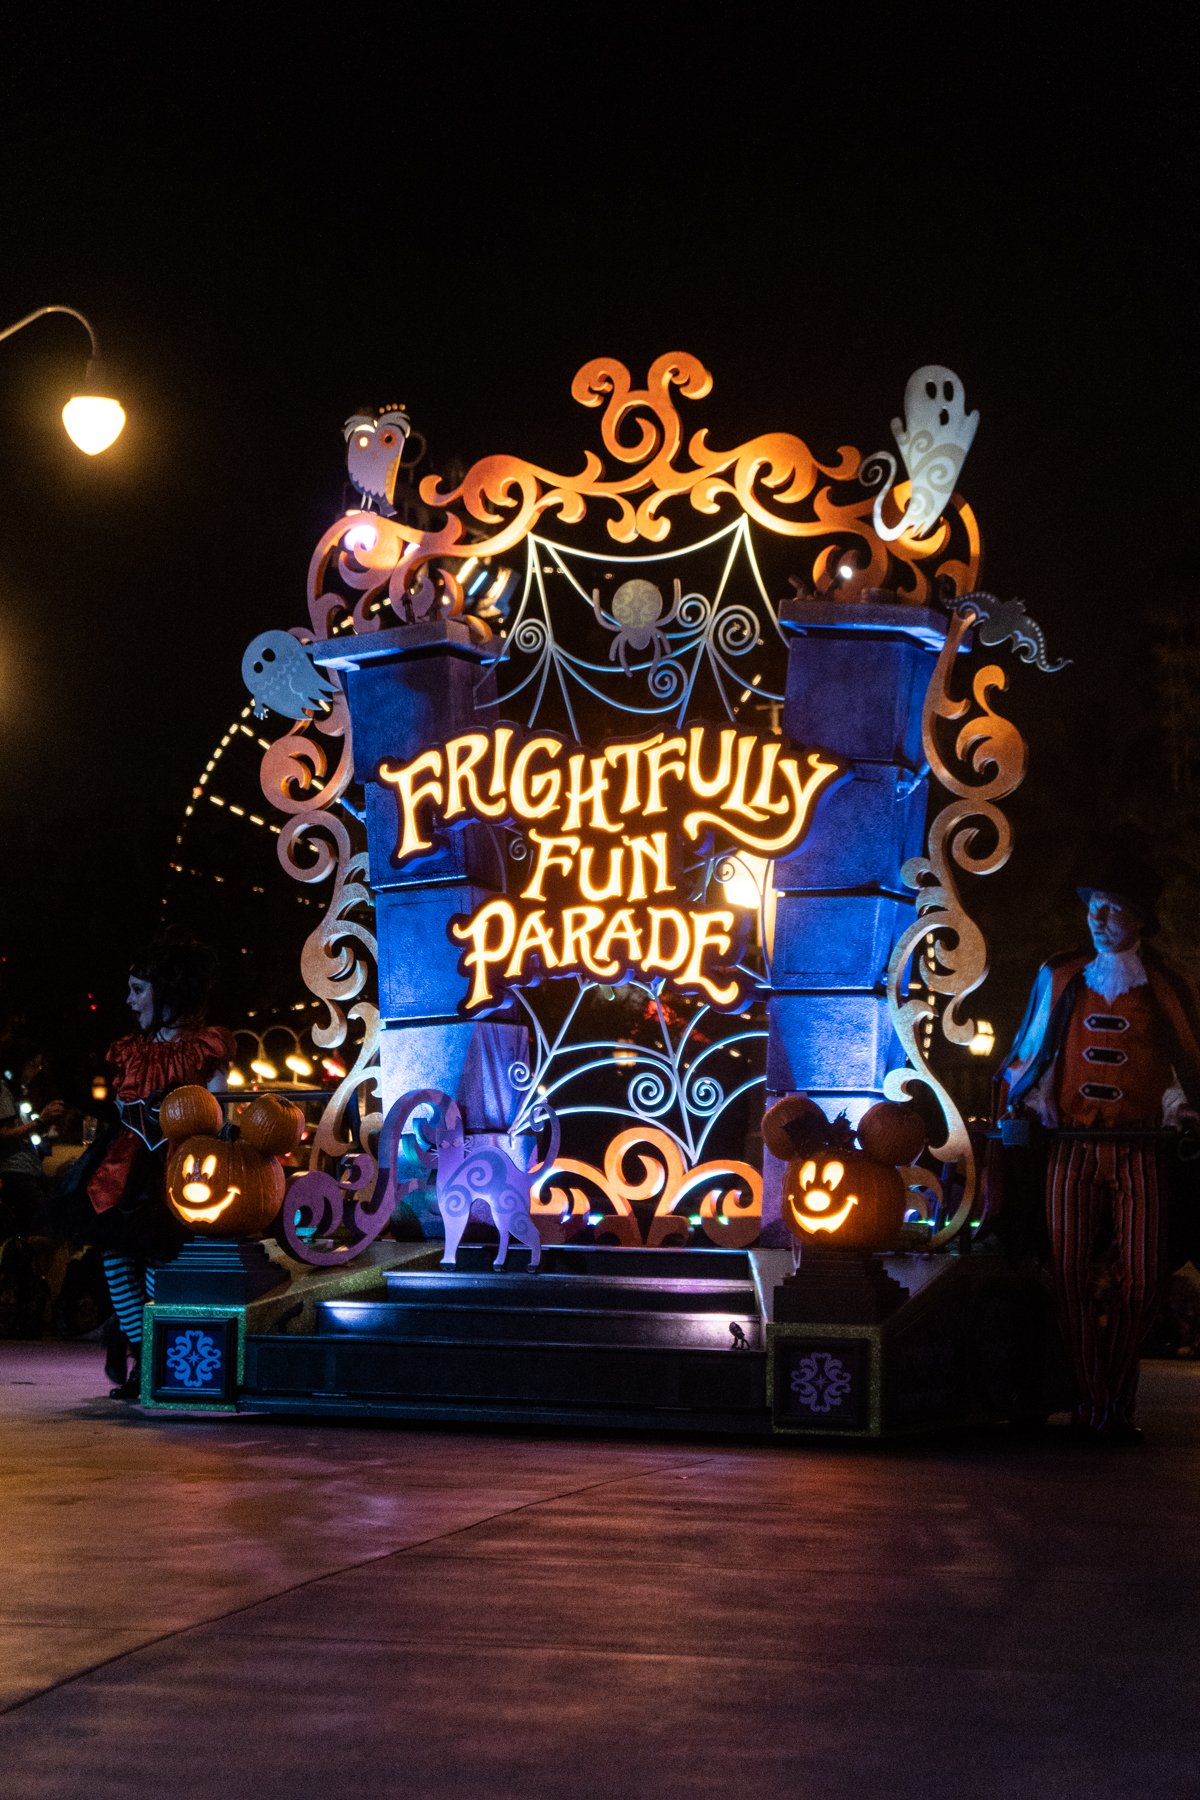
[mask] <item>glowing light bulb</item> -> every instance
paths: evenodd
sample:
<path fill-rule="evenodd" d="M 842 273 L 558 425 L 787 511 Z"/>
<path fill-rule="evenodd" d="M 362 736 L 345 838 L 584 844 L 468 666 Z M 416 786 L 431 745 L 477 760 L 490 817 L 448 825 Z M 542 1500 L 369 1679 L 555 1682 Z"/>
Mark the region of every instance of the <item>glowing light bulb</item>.
<path fill-rule="evenodd" d="M 241 1071 L 236 1067 L 231 1067 L 228 1073 L 227 1080 L 227 1085 L 232 1088 L 238 1088 L 245 1086 L 245 1078 Z"/>
<path fill-rule="evenodd" d="M 278 1071 L 274 1065 L 268 1061 L 261 1059 L 256 1059 L 251 1061 L 250 1068 L 260 1079 L 273 1080 L 278 1078 Z"/>
<path fill-rule="evenodd" d="M 330 1075 L 337 1079 L 343 1078 L 346 1073 L 345 1067 L 339 1062 L 331 1058 L 322 1058 L 322 1068 Z"/>
<path fill-rule="evenodd" d="M 365 522 L 353 526 L 347 533 L 344 540 L 347 548 L 355 552 L 370 552 L 377 546 L 379 539 L 378 528 L 372 524 Z"/>
<path fill-rule="evenodd" d="M 994 1048 L 995 1040 L 994 1028 L 988 1021 L 980 1019 L 976 1024 L 975 1033 L 968 1045 L 969 1051 L 972 1055 L 984 1057 L 991 1054 Z"/>
<path fill-rule="evenodd" d="M 313 1064 L 306 1058 L 298 1054 L 288 1056 L 285 1060 L 285 1066 L 294 1073 L 303 1077 L 311 1076 L 313 1072 Z"/>
<path fill-rule="evenodd" d="M 854 568 L 848 564 L 843 564 L 839 566 L 838 573 L 842 580 L 851 580 L 855 572 Z"/>
<path fill-rule="evenodd" d="M 743 853 L 739 855 L 733 865 L 731 875 L 721 883 L 727 901 L 736 908 L 757 909 L 762 899 L 768 865 L 765 859 Z"/>
<path fill-rule="evenodd" d="M 79 449 L 89 455 L 99 454 L 112 445 L 124 427 L 126 415 L 119 402 L 110 397 L 88 395 L 71 397 L 63 407 L 62 418 L 67 433 Z"/>

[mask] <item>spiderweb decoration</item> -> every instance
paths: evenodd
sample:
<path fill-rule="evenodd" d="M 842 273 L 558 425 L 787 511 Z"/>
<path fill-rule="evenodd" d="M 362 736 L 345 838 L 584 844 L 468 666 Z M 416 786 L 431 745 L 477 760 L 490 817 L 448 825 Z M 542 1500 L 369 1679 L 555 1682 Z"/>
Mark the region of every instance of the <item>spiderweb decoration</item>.
<path fill-rule="evenodd" d="M 661 718 L 667 733 L 697 719 L 751 720 L 758 728 L 778 729 L 787 650 L 757 557 L 749 520 L 743 517 L 698 543 L 667 551 L 625 555 L 580 548 L 532 533 L 526 540 L 522 589 L 498 655 L 489 667 L 498 687 L 498 718 L 566 732 L 583 744 L 596 744 L 635 729 L 647 718 Z M 748 1011 L 733 1017 L 657 981 L 630 980 L 617 987 L 575 977 L 522 988 L 516 996 L 530 1035 L 530 1055 L 508 1071 L 519 1101 L 513 1132 L 527 1128 L 543 1102 L 554 1107 L 575 1144 L 599 1157 L 618 1120 L 652 1126 L 672 1139 L 690 1169 L 712 1154 L 739 1156 L 762 1104 L 752 1097 L 763 1082 L 774 897 L 769 864 L 743 852 L 698 857 L 686 872 L 692 904 L 734 903 L 751 915 L 746 951 L 740 965 L 757 994 Z M 514 884 L 529 854 L 525 839 L 511 826 L 501 833 Z M 697 1221 L 716 1242 L 729 1242 L 720 1208 Z M 590 1222 L 581 1215 L 564 1221 L 566 1236 Z"/>
<path fill-rule="evenodd" d="M 744 517 L 695 545 L 663 552 L 625 556 L 577 548 L 531 533 L 526 540 L 523 591 L 496 663 L 502 717 L 522 716 L 529 725 L 553 725 L 585 743 L 598 725 L 612 733 L 613 713 L 638 718 L 661 716 L 676 727 L 686 718 L 723 717 L 734 721 L 749 706 L 761 716 L 765 703 L 781 703 L 786 650 L 755 552 L 748 519 Z"/>

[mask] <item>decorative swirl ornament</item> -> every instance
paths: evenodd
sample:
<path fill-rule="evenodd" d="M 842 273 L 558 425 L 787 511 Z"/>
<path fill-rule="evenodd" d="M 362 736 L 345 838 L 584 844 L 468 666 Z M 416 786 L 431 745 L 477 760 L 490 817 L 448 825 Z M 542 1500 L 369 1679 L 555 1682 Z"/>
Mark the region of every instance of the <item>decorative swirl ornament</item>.
<path fill-rule="evenodd" d="M 634 1126 L 618 1134 L 606 1148 L 603 1169 L 568 1157 L 549 1161 L 531 1208 L 545 1242 L 561 1242 L 580 1231 L 592 1215 L 593 1202 L 602 1208 L 596 1236 L 625 1245 L 660 1245 L 669 1241 L 688 1242 L 694 1217 L 710 1240 L 724 1248 L 742 1248 L 756 1240 L 762 1224 L 762 1177 L 752 1166 L 736 1160 L 711 1160 L 688 1169 L 677 1141 L 662 1129 Z M 652 1201 L 657 1203 L 644 1231 L 634 1207 Z"/>
<path fill-rule="evenodd" d="M 329 1051 L 344 1046 L 356 1026 L 358 1035 L 353 1065 L 339 1081 L 313 1133 L 309 1153 L 312 1188 L 303 1190 L 317 1208 L 310 1221 L 319 1235 L 334 1229 L 320 1209 L 342 1216 L 321 1162 L 354 1154 L 363 1178 L 354 1184 L 354 1192 L 372 1180 L 375 1161 L 355 1144 L 345 1124 L 353 1102 L 357 1102 L 361 1144 L 380 1126 L 378 1076 L 378 1006 L 367 998 L 377 960 L 376 937 L 364 918 L 370 916 L 371 896 L 366 881 L 366 853 L 356 848 L 339 807 L 353 776 L 349 716 L 345 695 L 337 693 L 328 716 L 295 723 L 264 752 L 259 780 L 266 798 L 288 817 L 277 842 L 280 862 L 291 878 L 308 886 L 333 881 L 324 916 L 303 945 L 300 971 L 310 991 L 326 1006 L 326 1017 L 311 1031 L 315 1045 Z M 333 774 L 321 737 L 341 740 Z M 306 1261 L 305 1240 L 292 1233 L 287 1240 L 294 1253 Z"/>
<path fill-rule="evenodd" d="M 889 1014 L 909 1065 L 886 1076 L 885 1093 L 890 1100 L 908 1099 L 913 1085 L 924 1084 L 935 1093 L 947 1127 L 943 1143 L 931 1147 L 934 1158 L 963 1170 L 963 1194 L 952 1217 L 932 1239 L 935 1244 L 950 1240 L 967 1223 L 976 1197 L 978 1172 L 966 1122 L 945 1086 L 932 1071 L 920 1041 L 920 1026 L 936 1019 L 946 1040 L 963 1047 L 975 1036 L 975 1022 L 962 1016 L 963 1005 L 988 973 L 986 940 L 960 898 L 954 870 L 985 876 L 1004 866 L 1012 849 L 1012 828 L 999 804 L 1021 786 L 1027 767 L 1027 746 L 1016 726 L 993 710 L 991 694 L 1006 689 L 1006 675 L 996 664 L 975 670 L 970 699 L 953 698 L 949 690 L 955 659 L 977 615 L 966 604 L 952 616 L 925 700 L 922 726 L 923 748 L 933 776 L 952 797 L 931 824 L 926 855 L 906 862 L 901 877 L 917 893 L 917 917 L 893 949 L 887 971 Z M 944 757 L 937 727 L 941 721 L 959 725 L 953 742 L 957 768 Z M 926 993 L 911 997 L 906 984 L 909 965 L 919 952 Z"/>
<path fill-rule="evenodd" d="M 666 509 L 685 501 L 697 514 L 714 515 L 731 503 L 746 517 L 778 536 L 827 540 L 810 567 L 818 589 L 832 581 L 834 568 L 851 568 L 838 587 L 839 599 L 853 599 L 873 588 L 889 588 L 910 604 L 923 604 L 944 587 L 961 593 L 974 585 L 981 551 L 974 516 L 945 486 L 941 461 L 925 455 L 911 483 L 895 488 L 897 504 L 912 498 L 899 530 L 884 525 L 871 492 L 862 490 L 863 458 L 857 448 L 841 446 L 834 461 L 821 462 L 801 439 L 785 431 L 766 432 L 724 451 L 710 445 L 705 427 L 685 438 L 676 398 L 698 401 L 710 393 L 713 378 L 696 357 L 675 351 L 655 360 L 643 388 L 634 388 L 628 369 L 616 359 L 599 357 L 581 367 L 570 388 L 578 404 L 602 410 L 599 435 L 616 473 L 592 450 L 576 474 L 560 474 L 514 455 L 492 454 L 476 462 L 457 486 L 443 489 L 437 474 L 423 478 L 421 500 L 447 515 L 440 530 L 426 532 L 376 513 L 350 512 L 325 531 L 314 552 L 309 571 L 309 610 L 313 631 L 323 638 L 347 619 L 356 633 L 380 629 L 384 607 L 400 622 L 424 616 L 459 617 L 463 609 L 462 587 L 453 571 L 466 558 L 496 558 L 523 541 L 546 514 L 571 527 L 584 521 L 590 501 L 603 508 L 608 535 L 618 544 L 664 542 L 673 528 Z M 348 594 L 329 586 L 335 572 Z"/>

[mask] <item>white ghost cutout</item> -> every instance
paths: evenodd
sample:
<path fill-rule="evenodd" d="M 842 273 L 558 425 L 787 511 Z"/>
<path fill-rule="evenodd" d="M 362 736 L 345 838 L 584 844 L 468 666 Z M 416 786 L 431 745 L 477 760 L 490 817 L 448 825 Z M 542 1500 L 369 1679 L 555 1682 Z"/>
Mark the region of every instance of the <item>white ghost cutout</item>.
<path fill-rule="evenodd" d="M 887 452 L 873 458 L 864 468 L 882 468 L 886 474 L 875 500 L 873 522 L 877 535 L 888 542 L 906 533 L 922 536 L 937 522 L 952 495 L 978 425 L 979 411 L 966 412 L 964 386 L 952 370 L 940 365 L 927 365 L 912 373 L 905 390 L 905 418 L 892 420 L 892 429 L 912 490 L 903 516 L 896 525 L 886 525 L 882 516 L 882 503 L 895 478 L 896 462 Z"/>
<path fill-rule="evenodd" d="M 307 647 L 288 631 L 274 630 L 259 634 L 246 649 L 242 662 L 242 677 L 253 698 L 255 717 L 264 718 L 269 709 L 294 720 L 315 714 L 338 689 L 314 664 Z"/>
<path fill-rule="evenodd" d="M 401 408 L 389 408 L 376 415 L 361 413 L 352 415 L 343 427 L 347 450 L 347 473 L 368 510 L 374 505 L 385 514 L 392 515 L 395 486 L 405 445 L 411 430 L 411 421 Z"/>

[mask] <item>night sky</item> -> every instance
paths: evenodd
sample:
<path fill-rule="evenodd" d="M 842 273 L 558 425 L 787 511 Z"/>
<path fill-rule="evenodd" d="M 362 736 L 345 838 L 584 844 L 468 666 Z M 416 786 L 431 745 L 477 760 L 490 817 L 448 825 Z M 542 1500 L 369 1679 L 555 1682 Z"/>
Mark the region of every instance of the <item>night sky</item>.
<path fill-rule="evenodd" d="M 960 485 L 983 524 L 986 587 L 1022 597 L 1073 669 L 1049 680 L 1014 664 L 1009 707 L 1033 740 L 1014 861 L 986 898 L 1000 934 L 992 1012 L 1004 1029 L 1035 963 L 1069 928 L 1069 846 L 1106 822 L 1139 813 L 1153 833 L 1162 771 L 1148 624 L 1154 605 L 1190 603 L 1196 458 L 1191 443 L 1195 168 L 1185 147 L 1192 45 L 1182 33 L 1076 41 L 1066 11 L 1029 42 L 876 39 L 864 14 L 765 35 L 732 12 L 710 37 L 685 8 L 648 19 L 514 12 L 475 36 L 467 14 L 415 29 L 404 11 L 330 13 L 306 42 L 272 8 L 273 31 L 194 11 L 167 53 L 97 14 L 12 44 L 3 80 L 0 326 L 48 300 L 79 306 L 93 321 L 130 421 L 116 449 L 93 462 L 69 445 L 56 418 L 87 357 L 83 332 L 70 320 L 45 321 L 0 347 L 0 898 L 7 991 L 45 1039 L 75 1031 L 91 988 L 99 1037 L 119 1021 L 128 948 L 155 920 L 170 843 L 194 778 L 243 699 L 240 652 L 259 630 L 302 622 L 309 550 L 342 503 L 342 420 L 362 402 L 406 401 L 439 462 L 507 449 L 568 469 L 595 440 L 596 417 L 570 402 L 570 377 L 592 355 L 618 355 L 639 379 L 661 351 L 688 349 L 713 370 L 714 392 L 688 415 L 722 445 L 770 428 L 793 430 L 824 456 L 843 443 L 882 447 L 911 369 L 938 360 L 957 370 L 982 421 Z"/>

